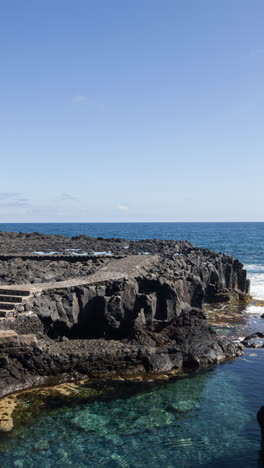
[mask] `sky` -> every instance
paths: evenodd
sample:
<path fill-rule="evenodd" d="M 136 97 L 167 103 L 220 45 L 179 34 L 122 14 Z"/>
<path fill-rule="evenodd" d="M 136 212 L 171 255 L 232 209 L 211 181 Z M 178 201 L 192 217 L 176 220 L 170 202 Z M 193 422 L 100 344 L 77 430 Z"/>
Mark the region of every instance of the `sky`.
<path fill-rule="evenodd" d="M 0 222 L 39 222 L 244 221 L 264 221 L 263 207 L 264 197 L 264 1 L 258 0 L 0 0 L 0 153 L 1 173 L 0 196 Z"/>

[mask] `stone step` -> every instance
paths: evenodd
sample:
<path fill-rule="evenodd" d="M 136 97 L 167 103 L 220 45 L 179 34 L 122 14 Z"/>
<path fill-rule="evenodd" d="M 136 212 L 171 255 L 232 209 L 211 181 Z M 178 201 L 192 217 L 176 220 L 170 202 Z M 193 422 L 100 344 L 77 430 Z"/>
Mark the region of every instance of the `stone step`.
<path fill-rule="evenodd" d="M 12 289 L 4 288 L 0 287 L 0 293 L 1 295 L 18 296 L 29 296 L 31 291 L 27 290 Z"/>
<path fill-rule="evenodd" d="M 1 310 L 12 310 L 14 309 L 15 303 L 5 302 L 1 302 L 0 305 Z"/>
<path fill-rule="evenodd" d="M 8 311 L 6 310 L 1 310 L 0 308 L 0 318 L 4 318 L 8 315 Z"/>
<path fill-rule="evenodd" d="M 0 290 L 0 307 L 2 302 L 19 303 L 21 303 L 23 301 L 23 297 L 22 296 L 18 296 L 2 295 Z"/>

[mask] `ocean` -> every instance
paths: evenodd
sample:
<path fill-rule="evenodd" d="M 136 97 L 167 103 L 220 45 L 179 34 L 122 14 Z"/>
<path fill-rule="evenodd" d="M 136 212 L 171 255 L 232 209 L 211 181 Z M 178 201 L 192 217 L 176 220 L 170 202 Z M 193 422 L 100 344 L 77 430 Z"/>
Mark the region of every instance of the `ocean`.
<path fill-rule="evenodd" d="M 247 349 L 242 357 L 191 376 L 145 387 L 126 387 L 114 397 L 107 399 L 99 399 L 86 404 L 65 408 L 49 409 L 21 431 L 0 440 L 0 467 L 45 467 L 152 468 L 223 467 L 227 468 L 264 466 L 264 459 L 256 413 L 264 403 L 264 349 Z M 197 246 L 227 253 L 239 259 L 244 264 L 251 282 L 251 295 L 257 299 L 264 299 L 264 223 L 63 223 L 59 224 L 37 223 L 33 224 L 0 224 L 0 231 L 37 232 L 70 236 L 84 234 L 90 236 L 111 238 L 118 237 L 135 240 L 149 238 L 187 240 Z M 243 312 L 247 325 L 246 330 L 264 331 L 264 320 L 260 317 L 264 308 L 258 305 L 248 305 Z"/>

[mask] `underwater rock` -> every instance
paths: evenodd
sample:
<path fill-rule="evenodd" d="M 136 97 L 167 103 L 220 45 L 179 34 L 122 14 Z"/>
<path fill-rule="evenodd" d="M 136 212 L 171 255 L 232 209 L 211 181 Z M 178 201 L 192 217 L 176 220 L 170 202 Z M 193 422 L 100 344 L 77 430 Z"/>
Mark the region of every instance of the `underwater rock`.
<path fill-rule="evenodd" d="M 263 348 L 264 346 L 264 333 L 262 332 L 256 332 L 252 334 L 245 337 L 241 344 L 247 348 Z M 253 342 L 253 340 L 259 340 L 259 342 Z"/>
<path fill-rule="evenodd" d="M 262 406 L 259 410 L 257 414 L 257 420 L 260 426 L 261 430 L 261 434 L 263 441 L 264 439 L 264 406 Z"/>

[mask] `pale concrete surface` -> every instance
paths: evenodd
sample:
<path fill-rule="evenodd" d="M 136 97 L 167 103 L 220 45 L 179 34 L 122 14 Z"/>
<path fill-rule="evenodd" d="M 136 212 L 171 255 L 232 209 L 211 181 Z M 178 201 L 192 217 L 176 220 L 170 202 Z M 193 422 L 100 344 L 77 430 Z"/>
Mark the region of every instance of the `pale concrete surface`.
<path fill-rule="evenodd" d="M 2 290 L 8 290 L 29 291 L 31 294 L 35 292 L 40 292 L 45 290 L 66 288 L 83 285 L 87 285 L 111 280 L 134 277 L 140 275 L 141 270 L 157 263 L 160 257 L 156 255 L 132 255 L 119 259 L 115 259 L 109 264 L 101 268 L 93 274 L 84 277 L 72 278 L 67 280 L 54 282 L 36 283 L 13 285 L 0 285 L 0 295 Z"/>

